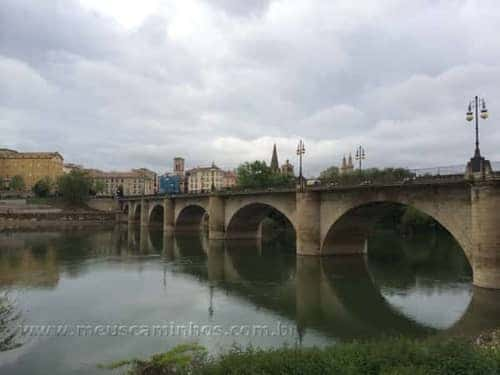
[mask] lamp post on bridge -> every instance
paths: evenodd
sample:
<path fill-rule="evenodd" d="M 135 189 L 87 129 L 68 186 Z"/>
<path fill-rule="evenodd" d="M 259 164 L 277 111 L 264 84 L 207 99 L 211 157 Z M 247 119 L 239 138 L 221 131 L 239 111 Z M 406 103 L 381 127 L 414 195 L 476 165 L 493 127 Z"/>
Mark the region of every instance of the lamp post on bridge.
<path fill-rule="evenodd" d="M 305 153 L 304 141 L 300 140 L 296 152 L 299 157 L 299 190 L 300 192 L 304 192 L 304 181 L 302 167 L 302 157 Z"/>
<path fill-rule="evenodd" d="M 475 118 L 475 149 L 474 158 L 480 157 L 479 140 L 479 116 L 484 120 L 488 118 L 488 111 L 487 111 L 484 98 L 480 98 L 476 95 L 475 98 L 469 102 L 468 109 L 466 116 L 466 120 L 470 122 Z M 478 116 L 479 108 L 479 103 L 481 103 L 481 112 Z M 475 113 L 471 112 L 474 108 Z"/>
<path fill-rule="evenodd" d="M 475 148 L 474 155 L 471 159 L 467 167 L 468 173 L 474 173 L 481 172 L 483 173 L 491 171 L 491 167 L 489 161 L 485 160 L 481 155 L 479 145 L 479 116 L 485 121 L 489 115 L 486 106 L 484 98 L 480 98 L 476 96 L 469 102 L 468 109 L 466 116 L 466 120 L 470 122 L 475 119 Z"/>
<path fill-rule="evenodd" d="M 358 162 L 359 160 L 359 169 L 361 172 L 362 168 L 362 159 L 363 161 L 366 157 L 365 151 L 363 147 L 361 145 L 357 148 L 355 158 Z"/>

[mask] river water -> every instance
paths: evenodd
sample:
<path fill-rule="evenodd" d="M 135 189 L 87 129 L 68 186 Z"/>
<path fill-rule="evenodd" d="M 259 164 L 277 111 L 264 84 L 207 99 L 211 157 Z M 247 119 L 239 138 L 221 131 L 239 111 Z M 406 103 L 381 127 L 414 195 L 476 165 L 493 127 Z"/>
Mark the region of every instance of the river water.
<path fill-rule="evenodd" d="M 117 227 L 113 229 L 17 233 L 0 233 L 0 289 L 17 313 L 12 325 L 18 328 L 18 348 L 0 353 L 0 374 L 74 374 L 111 373 L 96 366 L 131 357 L 146 357 L 185 342 L 199 342 L 215 354 L 235 344 L 268 347 L 284 345 L 322 346 L 356 338 L 370 338 L 395 334 L 416 337 L 435 335 L 475 335 L 500 324 L 500 293 L 472 287 L 472 271 L 462 250 L 446 232 L 435 230 L 417 237 L 405 238 L 392 231 L 378 230 L 367 241 L 368 256 L 326 257 L 321 258 L 295 256 L 292 242 L 282 239 L 262 243 L 235 241 L 228 242 L 208 241 L 203 235 L 164 237 L 161 231 L 137 230 Z"/>

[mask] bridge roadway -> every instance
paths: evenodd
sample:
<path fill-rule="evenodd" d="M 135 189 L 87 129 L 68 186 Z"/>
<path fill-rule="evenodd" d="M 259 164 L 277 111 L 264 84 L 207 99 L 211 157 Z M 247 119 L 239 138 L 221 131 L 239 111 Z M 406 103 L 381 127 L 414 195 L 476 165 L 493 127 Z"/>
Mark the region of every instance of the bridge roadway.
<path fill-rule="evenodd" d="M 161 225 L 165 233 L 200 231 L 203 226 L 208 226 L 208 240 L 237 239 L 261 239 L 261 226 L 262 220 L 271 214 L 280 215 L 295 230 L 297 254 L 314 256 L 359 254 L 365 252 L 365 240 L 377 221 L 391 209 L 398 206 L 411 206 L 432 217 L 448 231 L 461 246 L 473 269 L 473 283 L 480 287 L 500 289 L 500 232 L 496 229 L 500 221 L 500 181 L 498 177 L 469 181 L 460 176 L 416 180 L 410 183 L 324 187 L 311 187 L 302 192 L 291 189 L 271 189 L 263 191 L 239 191 L 196 194 L 160 195 L 124 198 L 122 208 L 128 215 L 129 224 L 142 226 Z"/>

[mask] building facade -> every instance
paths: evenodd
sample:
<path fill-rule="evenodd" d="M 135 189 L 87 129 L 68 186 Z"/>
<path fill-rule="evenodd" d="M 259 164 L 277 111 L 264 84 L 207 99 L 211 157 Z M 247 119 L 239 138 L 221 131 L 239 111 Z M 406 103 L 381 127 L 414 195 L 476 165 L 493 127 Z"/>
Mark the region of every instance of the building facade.
<path fill-rule="evenodd" d="M 181 192 L 181 176 L 173 174 L 166 174 L 159 177 L 159 193 L 162 194 L 177 194 Z"/>
<path fill-rule="evenodd" d="M 224 171 L 223 178 L 223 184 L 222 188 L 225 189 L 230 189 L 237 185 L 237 177 L 235 172 L 231 171 Z"/>
<path fill-rule="evenodd" d="M 125 172 L 106 172 L 94 169 L 90 170 L 86 170 L 94 182 L 101 182 L 104 188 L 104 191 L 98 193 L 99 196 L 114 196 L 121 190 L 124 196 L 151 195 L 157 193 L 157 178 L 156 173 L 143 168 Z"/>
<path fill-rule="evenodd" d="M 185 172 L 185 162 L 184 158 L 180 157 L 175 157 L 174 160 L 174 168 L 173 173 L 176 175 L 180 176 L 184 176 Z"/>
<path fill-rule="evenodd" d="M 290 160 L 286 160 L 286 163 L 281 166 L 281 174 L 287 176 L 294 176 L 294 166 L 288 161 Z"/>
<path fill-rule="evenodd" d="M 63 166 L 63 172 L 66 174 L 76 170 L 82 170 L 85 168 L 81 165 L 72 163 L 65 163 Z"/>
<path fill-rule="evenodd" d="M 56 181 L 58 177 L 63 174 L 63 157 L 57 152 L 19 152 L 14 150 L 4 149 L 0 149 L 0 177 L 3 184 L 8 184 L 13 176 L 21 176 L 25 184 L 25 190 L 29 191 L 40 179 L 48 178 L 52 181 Z"/>
<path fill-rule="evenodd" d="M 199 167 L 192 169 L 187 172 L 188 186 L 188 193 L 196 193 L 209 192 L 213 190 L 221 190 L 223 186 L 224 172 L 218 167 L 214 163 L 209 167 Z"/>

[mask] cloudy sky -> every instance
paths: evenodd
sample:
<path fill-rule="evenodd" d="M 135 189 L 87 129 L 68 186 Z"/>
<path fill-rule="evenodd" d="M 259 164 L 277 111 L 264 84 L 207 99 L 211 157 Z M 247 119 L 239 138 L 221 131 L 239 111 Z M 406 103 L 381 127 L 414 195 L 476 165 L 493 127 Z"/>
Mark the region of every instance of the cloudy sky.
<path fill-rule="evenodd" d="M 246 160 L 269 159 L 273 142 L 277 143 L 281 163 L 287 158 L 296 163 L 295 147 L 301 137 L 306 145 L 305 166 L 308 176 L 317 174 L 360 144 L 366 148 L 368 166 L 404 166 L 413 168 L 464 163 L 473 153 L 473 127 L 463 119 L 468 101 L 474 95 L 486 96 L 490 117 L 482 128 L 482 152 L 492 160 L 500 160 L 500 1 L 496 0 L 400 0 L 353 1 L 343 0 L 1 0 L 0 15 L 0 146 L 31 151 L 61 151 L 66 161 L 106 169 L 125 169 L 144 166 L 163 172 L 171 168 L 174 155 L 185 156 L 189 167 L 214 162 L 229 169 Z"/>

